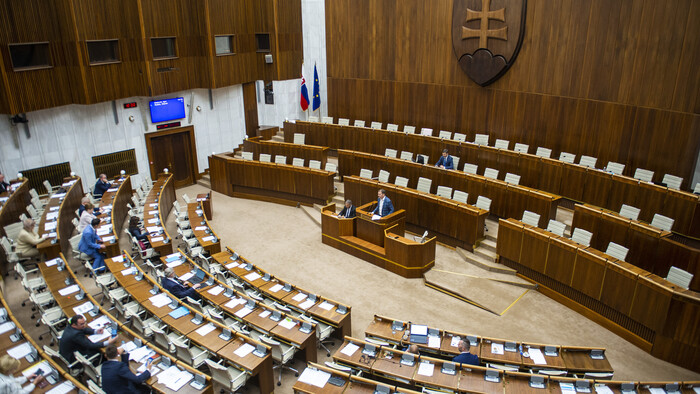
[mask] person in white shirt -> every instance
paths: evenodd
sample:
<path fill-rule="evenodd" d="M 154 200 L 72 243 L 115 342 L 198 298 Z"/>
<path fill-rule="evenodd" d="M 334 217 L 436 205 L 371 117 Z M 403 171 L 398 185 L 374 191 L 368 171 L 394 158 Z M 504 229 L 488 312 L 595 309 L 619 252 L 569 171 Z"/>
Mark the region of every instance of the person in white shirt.
<path fill-rule="evenodd" d="M 95 217 L 94 212 L 94 205 L 89 202 L 85 204 L 85 209 L 81 214 L 79 223 L 78 228 L 78 232 L 82 234 L 83 230 L 89 225 L 90 225 L 92 221 Z"/>
<path fill-rule="evenodd" d="M 18 377 L 12 376 L 16 373 L 20 366 L 20 361 L 7 354 L 0 357 L 0 394 L 26 394 L 31 393 L 44 378 L 43 376 L 35 374 L 30 375 L 27 377 L 22 376 Z M 22 388 L 22 385 L 28 381 L 31 383 Z"/>

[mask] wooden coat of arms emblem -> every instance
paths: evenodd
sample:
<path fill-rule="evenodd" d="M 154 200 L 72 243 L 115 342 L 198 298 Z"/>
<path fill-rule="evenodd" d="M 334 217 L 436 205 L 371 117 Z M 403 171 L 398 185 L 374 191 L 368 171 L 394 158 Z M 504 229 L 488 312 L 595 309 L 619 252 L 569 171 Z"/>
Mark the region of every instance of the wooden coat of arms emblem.
<path fill-rule="evenodd" d="M 527 0 L 454 0 L 453 9 L 452 35 L 454 52 L 462 69 L 473 81 L 482 86 L 486 86 L 492 83 L 502 76 L 510 68 L 518 54 L 524 38 Z"/>

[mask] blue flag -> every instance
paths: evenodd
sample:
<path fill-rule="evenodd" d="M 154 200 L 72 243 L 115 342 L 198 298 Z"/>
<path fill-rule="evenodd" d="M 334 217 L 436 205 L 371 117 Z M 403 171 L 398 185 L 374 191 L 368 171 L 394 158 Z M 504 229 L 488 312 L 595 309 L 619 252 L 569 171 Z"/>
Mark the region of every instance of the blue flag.
<path fill-rule="evenodd" d="M 320 108 L 321 104 L 320 95 L 320 90 L 319 79 L 317 69 L 315 64 L 314 69 L 314 77 L 313 94 L 313 98 L 312 111 L 315 111 Z"/>

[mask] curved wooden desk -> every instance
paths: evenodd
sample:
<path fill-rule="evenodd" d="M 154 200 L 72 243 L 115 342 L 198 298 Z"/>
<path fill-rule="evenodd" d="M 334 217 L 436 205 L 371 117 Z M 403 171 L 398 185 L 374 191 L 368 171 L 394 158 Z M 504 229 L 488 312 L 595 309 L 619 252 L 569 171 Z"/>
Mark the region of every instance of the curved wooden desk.
<path fill-rule="evenodd" d="M 66 192 L 53 194 L 46 205 L 44 213 L 39 224 L 39 235 L 46 234 L 50 237 L 36 245 L 40 253 L 45 255 L 47 259 L 51 259 L 59 257 L 61 250 L 71 250 L 69 240 L 75 227 L 72 222 L 74 215 L 80 204 L 83 194 L 82 182 L 80 177 L 65 178 L 62 187 Z"/>
<path fill-rule="evenodd" d="M 322 242 L 406 278 L 421 278 L 425 272 L 434 266 L 436 238 L 427 239 L 422 244 L 403 237 L 404 232 L 405 210 L 399 210 L 374 222 L 369 208 L 375 202 L 362 205 L 356 209 L 358 216 L 354 218 L 339 218 L 335 212 L 335 204 L 329 204 L 322 209 Z"/>
<path fill-rule="evenodd" d="M 27 214 L 26 206 L 30 204 L 31 200 L 29 192 L 29 181 L 24 177 L 22 180 L 15 179 L 10 181 L 11 188 L 15 190 L 11 193 L 6 193 L 0 194 L 0 220 L 0 237 L 6 235 L 4 227 L 11 224 L 19 222 L 19 217 L 22 213 Z M 3 248 L 0 248 L 0 274 L 4 276 L 8 272 L 7 257 Z"/>
<path fill-rule="evenodd" d="M 260 137 L 255 137 L 244 140 L 243 145 L 243 150 L 247 152 L 252 152 L 255 160 L 259 160 L 259 155 L 262 153 L 271 155 L 273 163 L 275 155 L 281 155 L 286 156 L 286 163 L 291 164 L 293 158 L 303 158 L 307 167 L 310 160 L 316 160 L 321 162 L 321 168 L 325 168 L 329 149 L 330 148 L 318 146 L 293 144 L 293 143 L 264 140 Z"/>
<path fill-rule="evenodd" d="M 557 195 L 579 202 L 584 202 L 619 212 L 622 203 L 641 208 L 640 220 L 651 222 L 654 214 L 659 213 L 675 220 L 673 231 L 691 237 L 700 238 L 700 197 L 689 192 L 670 189 L 664 186 L 639 181 L 631 177 L 634 168 L 626 168 L 627 175 L 614 175 L 599 169 L 594 169 L 528 154 L 429 136 L 358 127 L 297 121 L 284 123 L 285 142 L 293 142 L 293 133 L 303 133 L 307 144 L 326 146 L 332 149 L 345 149 L 383 155 L 386 148 L 428 155 L 434 165 L 444 148 L 449 149 L 450 154 L 461 158 L 461 163 L 477 164 L 481 172 L 486 167 L 498 169 L 502 175 L 508 172 L 520 175 L 521 185 Z M 655 174 L 659 179 L 662 174 Z"/>
<path fill-rule="evenodd" d="M 499 261 L 540 284 L 539 291 L 582 313 L 655 356 L 693 370 L 700 372 L 700 337 L 698 329 L 700 325 L 700 296 L 695 292 L 679 288 L 664 279 L 626 262 L 620 261 L 593 248 L 580 245 L 539 228 L 535 228 L 513 219 L 500 220 L 497 250 Z"/>
<path fill-rule="evenodd" d="M 334 193 L 334 180 L 336 173 L 332 172 L 288 165 L 239 159 L 226 154 L 209 156 L 212 190 L 234 197 L 248 198 L 293 205 L 300 203 L 306 205 L 319 204 L 324 205 L 331 200 Z"/>
<path fill-rule="evenodd" d="M 108 258 L 119 254 L 119 238 L 124 222 L 129 210 L 128 204 L 131 200 L 131 196 L 133 192 L 131 184 L 131 178 L 127 176 L 124 178 L 117 178 L 113 180 L 110 188 L 102 196 L 99 206 L 102 212 L 98 217 L 104 220 L 101 227 L 109 225 L 111 230 L 106 234 L 100 235 L 106 246 L 104 252 Z"/>
<path fill-rule="evenodd" d="M 346 176 L 344 181 L 345 189 L 345 197 L 355 201 L 370 201 L 375 199 L 377 191 L 381 188 L 386 190 L 395 207 L 405 208 L 405 217 L 406 227 L 411 231 L 417 234 L 421 234 L 426 230 L 439 241 L 448 245 L 463 248 L 471 251 L 484 237 L 485 220 L 489 212 L 470 205 L 459 203 L 453 200 L 390 184 L 353 176 Z M 403 230 L 399 228 L 395 231 L 402 235 Z M 360 221 L 357 230 L 360 235 Z M 376 240 L 366 239 L 377 244 Z"/>
<path fill-rule="evenodd" d="M 148 195 L 144 204 L 144 220 L 143 224 L 149 234 L 148 239 L 153 249 L 161 255 L 166 255 L 173 252 L 172 240 L 164 225 L 175 201 L 174 178 L 172 174 L 160 174 Z"/>

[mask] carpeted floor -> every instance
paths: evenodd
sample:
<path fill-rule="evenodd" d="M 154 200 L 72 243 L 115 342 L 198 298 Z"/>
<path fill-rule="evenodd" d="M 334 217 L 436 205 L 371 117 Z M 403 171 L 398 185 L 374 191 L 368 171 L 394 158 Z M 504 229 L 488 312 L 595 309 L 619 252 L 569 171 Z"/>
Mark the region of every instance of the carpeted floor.
<path fill-rule="evenodd" d="M 500 316 L 427 287 L 421 279 L 406 279 L 322 244 L 320 226 L 303 209 L 252 200 L 236 199 L 213 192 L 213 219 L 210 224 L 222 240 L 222 246 L 227 246 L 274 275 L 316 293 L 352 306 L 352 332 L 354 337 L 364 338 L 364 330 L 376 314 L 426 324 L 435 327 L 486 336 L 538 343 L 604 347 L 615 372 L 614 380 L 661 380 L 665 381 L 700 380 L 699 374 L 657 359 L 604 328 L 534 290 L 521 289 L 498 295 L 499 286 L 489 286 L 491 293 L 482 295 L 500 310 L 504 304 L 511 306 Z M 20 282 L 9 278 L 5 279 L 4 295 L 14 313 L 19 315 L 22 325 L 36 340 L 43 329 L 35 327 L 27 307 L 21 307 L 21 302 L 27 295 Z M 449 267 L 451 271 L 459 270 L 461 257 L 452 249 L 439 245 L 436 254 L 437 267 Z M 282 385 L 275 392 L 291 393 L 296 379 L 292 373 L 284 372 Z M 177 190 L 178 198 L 185 192 L 190 196 L 207 191 L 203 186 L 195 185 Z M 95 294 L 97 290 L 91 280 L 80 276 L 81 281 Z M 170 234 L 176 234 L 172 214 L 167 223 Z M 319 351 L 318 360 L 321 364 L 328 359 L 324 351 Z M 303 363 L 297 361 L 295 367 L 303 369 Z M 257 392 L 256 387 L 250 387 L 246 392 Z M 71 261 L 71 267 L 78 269 L 77 262 Z M 48 344 L 47 335 L 39 344 Z M 466 267 L 460 272 L 469 273 L 471 268 Z M 129 247 L 122 239 L 121 247 Z M 340 345 L 336 342 L 332 352 Z"/>

